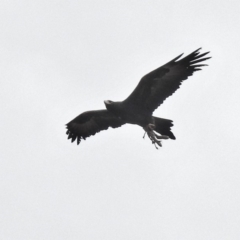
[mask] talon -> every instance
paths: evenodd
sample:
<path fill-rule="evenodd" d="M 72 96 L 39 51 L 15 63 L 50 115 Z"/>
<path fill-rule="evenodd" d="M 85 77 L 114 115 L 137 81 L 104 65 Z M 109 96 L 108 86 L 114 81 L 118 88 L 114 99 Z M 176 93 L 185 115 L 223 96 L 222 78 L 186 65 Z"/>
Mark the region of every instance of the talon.
<path fill-rule="evenodd" d="M 143 136 L 143 140 L 145 138 L 146 132 L 146 130 Z"/>
<path fill-rule="evenodd" d="M 155 129 L 155 125 L 153 124 L 149 124 L 144 128 L 145 132 L 143 138 L 144 138 L 146 134 L 146 132 L 148 136 L 152 143 L 153 145 L 154 143 L 155 148 L 158 149 L 158 147 L 156 146 L 162 147 L 162 145 L 160 139 L 168 139 L 169 137 L 165 135 L 159 135 L 153 131 Z"/>

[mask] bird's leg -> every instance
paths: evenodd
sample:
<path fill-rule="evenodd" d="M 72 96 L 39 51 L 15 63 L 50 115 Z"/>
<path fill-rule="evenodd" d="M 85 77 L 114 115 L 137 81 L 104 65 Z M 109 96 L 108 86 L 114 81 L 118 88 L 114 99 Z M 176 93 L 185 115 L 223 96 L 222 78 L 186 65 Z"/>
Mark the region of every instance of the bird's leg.
<path fill-rule="evenodd" d="M 146 132 L 146 130 L 143 136 L 143 138 L 145 138 Z"/>
<path fill-rule="evenodd" d="M 146 133 L 147 133 L 147 134 L 149 138 L 152 142 L 156 148 L 157 150 L 158 148 L 157 146 L 163 147 L 162 146 L 160 139 L 168 139 L 169 137 L 165 135 L 159 135 L 154 132 L 155 126 L 154 124 L 148 124 L 145 128 L 144 126 L 145 133 L 143 138 L 144 138 Z"/>

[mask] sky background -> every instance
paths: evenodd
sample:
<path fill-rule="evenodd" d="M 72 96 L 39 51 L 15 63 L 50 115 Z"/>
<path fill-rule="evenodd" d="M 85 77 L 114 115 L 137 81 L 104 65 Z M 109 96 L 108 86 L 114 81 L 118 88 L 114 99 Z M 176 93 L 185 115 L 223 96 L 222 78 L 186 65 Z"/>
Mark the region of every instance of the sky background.
<path fill-rule="evenodd" d="M 6 240 L 154 240 L 158 239 L 167 240 L 240 240 L 240 170 L 239 123 L 240 117 L 239 74 L 240 34 L 239 1 L 178 0 L 125 0 L 119 1 L 101 0 L 59 1 L 47 0 L 23 1 L 1 0 L 0 5 L 0 55 L 1 81 L 0 107 L 1 111 L 0 130 L 0 238 Z M 142 128 L 132 125 L 126 125 L 117 129 L 109 129 L 89 138 L 78 146 L 67 141 L 64 125 L 83 111 L 105 108 L 103 101 L 107 99 L 121 101 L 129 95 L 143 75 L 160 66 L 182 53 L 188 54 L 200 47 L 211 52 L 212 59 L 208 60 L 209 67 L 189 78 L 173 96 L 166 100 L 162 106 L 155 111 L 153 115 L 174 120 L 173 132 L 178 140 L 163 140 L 163 147 L 157 151 L 148 138 L 142 139 L 144 132 Z"/>

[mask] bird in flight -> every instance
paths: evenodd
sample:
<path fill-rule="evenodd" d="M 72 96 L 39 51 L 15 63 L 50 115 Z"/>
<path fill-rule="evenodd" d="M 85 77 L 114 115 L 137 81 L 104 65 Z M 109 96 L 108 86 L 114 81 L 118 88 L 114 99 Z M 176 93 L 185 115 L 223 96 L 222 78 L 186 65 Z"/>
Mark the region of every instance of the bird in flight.
<path fill-rule="evenodd" d="M 103 130 L 107 130 L 109 127 L 116 128 L 120 127 L 125 124 L 136 124 L 142 127 L 145 132 L 143 138 L 144 138 L 146 134 L 157 149 L 162 146 L 161 141 L 163 139 L 175 139 L 175 135 L 171 132 L 171 128 L 173 125 L 173 121 L 171 120 L 152 116 L 153 112 L 159 106 L 180 87 L 181 83 L 195 72 L 201 70 L 201 67 L 208 65 L 200 63 L 212 57 L 204 57 L 210 52 L 200 53 L 200 48 L 183 58 L 181 58 L 182 54 L 178 56 L 164 65 L 143 76 L 142 78 L 132 93 L 123 101 L 117 101 L 105 100 L 104 102 L 107 109 L 90 111 L 84 112 L 66 124 L 68 138 L 73 142 L 77 139 L 77 144 L 89 137 Z"/>

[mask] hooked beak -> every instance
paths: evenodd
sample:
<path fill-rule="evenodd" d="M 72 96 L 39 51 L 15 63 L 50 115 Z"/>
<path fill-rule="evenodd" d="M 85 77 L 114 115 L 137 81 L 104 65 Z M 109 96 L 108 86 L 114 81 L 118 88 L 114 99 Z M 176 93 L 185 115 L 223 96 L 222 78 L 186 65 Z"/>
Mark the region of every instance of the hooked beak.
<path fill-rule="evenodd" d="M 111 101 L 110 100 L 106 100 L 104 101 L 105 105 L 110 105 L 111 103 Z"/>

